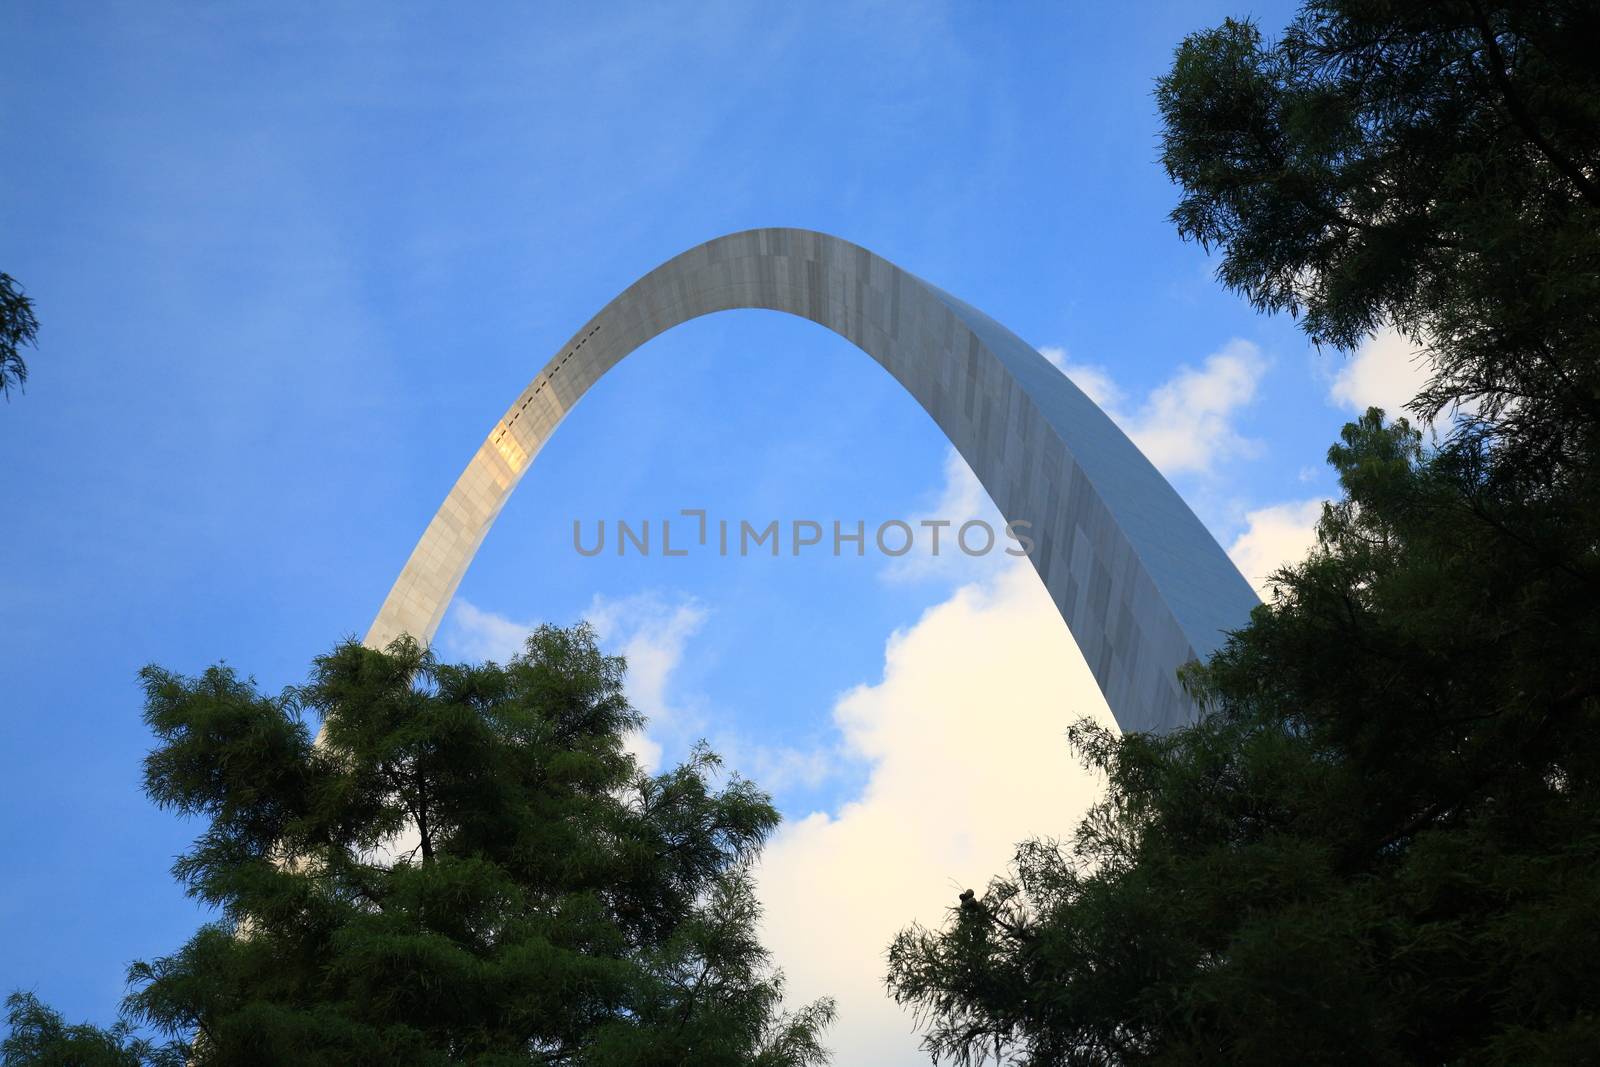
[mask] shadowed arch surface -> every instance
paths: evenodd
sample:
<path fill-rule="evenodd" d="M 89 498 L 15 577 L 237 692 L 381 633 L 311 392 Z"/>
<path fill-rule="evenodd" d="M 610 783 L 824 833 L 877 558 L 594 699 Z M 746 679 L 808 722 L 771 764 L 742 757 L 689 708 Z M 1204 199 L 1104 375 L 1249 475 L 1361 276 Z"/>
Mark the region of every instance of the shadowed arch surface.
<path fill-rule="evenodd" d="M 562 346 L 495 425 L 426 529 L 366 635 L 365 644 L 381 648 L 403 632 L 429 642 L 486 532 L 533 459 L 568 412 L 601 375 L 641 344 L 682 322 L 720 310 L 758 308 L 787 312 L 825 326 L 871 355 L 921 404 L 963 456 L 1008 522 L 1028 522 L 1035 545 L 1030 558 L 1084 655 L 1122 730 L 1166 730 L 1191 720 L 1194 711 L 1175 680 L 1177 667 L 1218 647 L 1226 631 L 1242 626 L 1258 599 L 1215 540 L 1144 455 L 1085 394 L 1032 347 L 979 311 L 859 246 L 818 232 L 763 228 L 721 237 L 683 253 L 645 275 L 607 305 Z"/>

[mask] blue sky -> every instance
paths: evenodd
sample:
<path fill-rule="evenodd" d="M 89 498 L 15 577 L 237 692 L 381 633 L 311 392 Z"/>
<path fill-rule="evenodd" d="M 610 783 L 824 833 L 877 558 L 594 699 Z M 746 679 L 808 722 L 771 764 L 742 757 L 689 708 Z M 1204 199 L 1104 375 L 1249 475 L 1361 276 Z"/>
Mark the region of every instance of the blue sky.
<path fill-rule="evenodd" d="M 134 672 L 150 661 L 188 673 L 225 659 L 273 689 L 302 680 L 310 657 L 366 627 L 429 517 L 498 414 L 574 328 L 649 267 L 712 236 L 760 225 L 808 226 L 856 241 L 972 303 L 1050 353 L 1113 412 L 1253 577 L 1296 552 L 1330 479 L 1319 460 L 1354 404 L 1405 399 L 1402 347 L 1382 338 L 1354 362 L 1312 349 L 1287 319 L 1263 319 L 1210 280 L 1214 265 L 1165 221 L 1177 195 L 1160 171 L 1153 83 L 1184 34 L 1245 13 L 1279 28 L 1288 5 L 502 5 L 460 10 L 406 5 L 16 5 L 0 13 L 9 58 L 0 71 L 0 267 L 26 284 L 43 325 L 27 392 L 0 406 L 1 636 L 7 651 L 0 688 L 0 988 L 31 988 L 74 1018 L 110 1020 L 128 961 L 174 949 L 201 918 L 167 872 L 197 828 L 149 807 L 139 788 L 147 744 Z M 580 558 L 571 547 L 572 521 L 659 518 L 690 506 L 754 520 L 890 518 L 985 506 L 932 423 L 872 361 L 820 327 L 769 313 L 733 312 L 687 324 L 633 354 L 586 397 L 533 466 L 479 554 L 438 637 L 446 655 L 504 654 L 524 623 L 590 618 L 637 663 L 635 701 L 656 717 L 645 747 L 669 760 L 705 736 L 774 792 L 789 821 L 767 875 L 770 939 L 799 992 L 841 995 L 840 1062 L 918 1063 L 907 1022 L 876 995 L 882 924 L 935 920 L 946 897 L 992 873 L 1021 835 L 1066 831 L 1095 786 L 1075 775 L 1062 735 L 1072 717 L 1103 712 L 1036 589 L 1002 565 L 889 567 L 880 559 Z M 817 858 L 890 853 L 893 834 L 924 897 L 862 903 L 859 944 L 812 953 L 814 884 L 866 883 L 833 908 L 872 896 L 873 870 L 823 870 Z M 951 827 L 918 788 L 984 792 L 970 828 Z M 1041 793 L 991 775 L 1022 747 L 1048 750 Z"/>

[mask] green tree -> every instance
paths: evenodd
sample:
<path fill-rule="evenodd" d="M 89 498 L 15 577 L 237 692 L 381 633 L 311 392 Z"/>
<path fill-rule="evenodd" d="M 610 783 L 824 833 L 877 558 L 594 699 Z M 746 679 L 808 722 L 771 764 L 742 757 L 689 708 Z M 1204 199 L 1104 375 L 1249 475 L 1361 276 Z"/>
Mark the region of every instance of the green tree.
<path fill-rule="evenodd" d="M 8 397 L 12 386 L 23 387 L 27 378 L 27 367 L 20 353 L 21 348 L 35 343 L 38 327 L 31 300 L 25 294 L 14 278 L 0 271 L 0 394 Z"/>
<path fill-rule="evenodd" d="M 180 1049 L 171 1045 L 159 1045 L 133 1035 L 131 1025 L 124 1020 L 108 1030 L 85 1024 L 66 1026 L 61 1015 L 44 1005 L 31 993 L 16 992 L 6 999 L 6 1020 L 9 1034 L 0 1044 L 0 1062 L 7 1064 L 26 1064 L 38 1067 L 183 1067 L 184 1059 Z"/>
<path fill-rule="evenodd" d="M 779 817 L 767 798 L 738 776 L 714 789 L 715 756 L 702 748 L 678 768 L 653 777 L 641 771 L 624 742 L 642 720 L 623 697 L 623 660 L 600 653 L 590 630 L 544 627 L 509 664 L 446 665 L 405 639 L 381 654 L 350 642 L 317 660 L 310 685 L 272 697 L 224 666 L 192 679 L 146 668 L 146 718 L 160 742 L 146 761 L 146 790 L 157 804 L 206 820 L 205 830 L 174 868 L 186 888 L 221 914 L 173 955 L 131 967 L 127 1018 L 165 1034 L 196 1064 L 350 1064 L 751 1065 L 787 1067 L 826 1061 L 819 1039 L 833 1012 L 826 1000 L 787 1014 L 781 1010 L 782 982 L 754 934 L 759 916 L 749 867 Z M 304 710 L 321 717 L 321 736 L 314 742 Z M 7 1049 L 6 1064 L 40 1061 Z"/>
<path fill-rule="evenodd" d="M 1110 734 L 1085 720 L 1070 735 L 1085 763 L 1107 774 L 1108 792 L 1066 844 L 1036 840 L 1020 847 L 1012 869 L 958 906 L 942 930 L 906 930 L 892 947 L 890 981 L 897 997 L 923 1011 L 931 1051 L 973 1063 L 1001 1048 L 1017 1063 L 1372 1063 L 1579 1063 L 1600 1045 L 1600 937 L 1592 918 L 1600 899 L 1600 637 L 1592 586 L 1513 548 L 1491 526 L 1462 517 L 1455 472 L 1407 426 L 1370 411 L 1331 452 L 1345 495 L 1325 512 L 1312 558 L 1279 574 L 1279 596 L 1189 680 L 1208 712 L 1195 727 L 1164 736 Z"/>
<path fill-rule="evenodd" d="M 1435 372 L 1416 409 L 1429 417 L 1467 401 L 1477 413 L 1470 421 L 1517 467 L 1556 480 L 1593 473 L 1593 428 L 1600 409 L 1600 63 L 1600 7 L 1586 0 L 1500 4 L 1430 0 L 1338 0 L 1308 3 L 1278 43 L 1268 45 L 1253 24 L 1233 21 L 1185 40 L 1156 95 L 1164 123 L 1163 163 L 1183 193 L 1171 217 L 1183 237 L 1222 251 L 1218 279 L 1265 311 L 1295 313 L 1313 340 L 1349 350 L 1381 326 L 1392 326 L 1427 351 Z"/>
<path fill-rule="evenodd" d="M 966 893 L 940 929 L 906 929 L 891 948 L 889 988 L 921 1013 L 927 1049 L 962 1063 L 1515 1064 L 1594 1062 L 1600 1039 L 1600 674 L 1600 507 L 1595 488 L 1600 391 L 1595 359 L 1600 297 L 1600 70 L 1593 61 L 1600 11 L 1589 3 L 1470 4 L 1372 1 L 1310 4 L 1276 44 L 1239 21 L 1186 39 L 1159 90 L 1167 167 L 1184 191 L 1174 219 L 1182 233 L 1221 250 L 1220 278 L 1264 309 L 1295 312 L 1313 338 L 1346 349 L 1388 324 L 1429 352 L 1435 371 L 1414 410 L 1448 417 L 1445 439 L 1430 445 L 1406 423 L 1369 410 L 1329 452 L 1343 493 L 1325 509 L 1311 557 L 1276 574 L 1274 595 L 1210 662 L 1185 673 L 1204 714 L 1196 726 L 1165 736 L 1112 736 L 1082 722 L 1069 737 L 1085 761 L 1106 774 L 1108 793 L 1067 842 L 1029 841 L 983 893 Z"/>

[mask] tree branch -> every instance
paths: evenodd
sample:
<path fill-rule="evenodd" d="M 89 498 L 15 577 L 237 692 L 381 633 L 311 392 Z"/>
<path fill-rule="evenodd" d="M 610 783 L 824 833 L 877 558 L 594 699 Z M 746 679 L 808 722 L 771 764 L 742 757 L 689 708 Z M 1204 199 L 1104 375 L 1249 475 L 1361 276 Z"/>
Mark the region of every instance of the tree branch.
<path fill-rule="evenodd" d="M 1600 208 L 1600 189 L 1585 175 L 1580 167 L 1557 150 L 1541 133 L 1536 121 L 1516 92 L 1506 72 L 1506 61 L 1495 34 L 1480 3 L 1473 2 L 1471 6 L 1476 24 L 1485 46 L 1489 75 L 1499 90 L 1515 123 L 1553 166 L 1569 179 L 1576 187 L 1581 195 L 1593 205 Z"/>

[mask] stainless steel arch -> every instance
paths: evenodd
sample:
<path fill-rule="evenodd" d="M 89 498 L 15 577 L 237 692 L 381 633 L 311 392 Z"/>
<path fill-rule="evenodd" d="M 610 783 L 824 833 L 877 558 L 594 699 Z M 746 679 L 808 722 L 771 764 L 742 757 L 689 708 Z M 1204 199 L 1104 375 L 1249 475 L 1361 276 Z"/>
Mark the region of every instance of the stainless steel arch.
<path fill-rule="evenodd" d="M 1190 720 L 1193 711 L 1174 678 L 1179 665 L 1213 651 L 1228 630 L 1242 626 L 1258 599 L 1215 540 L 1143 454 L 1085 394 L 1034 349 L 981 312 L 859 246 L 824 234 L 794 229 L 760 229 L 720 237 L 675 257 L 631 285 L 568 340 L 495 425 L 426 529 L 365 637 L 365 644 L 380 648 L 404 632 L 429 641 L 488 529 L 534 457 L 570 409 L 607 370 L 640 345 L 679 323 L 720 310 L 760 307 L 794 314 L 827 327 L 867 352 L 916 398 L 964 457 L 1008 521 L 1028 521 L 1037 545 L 1030 557 L 1124 730 L 1164 730 Z"/>

